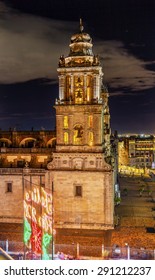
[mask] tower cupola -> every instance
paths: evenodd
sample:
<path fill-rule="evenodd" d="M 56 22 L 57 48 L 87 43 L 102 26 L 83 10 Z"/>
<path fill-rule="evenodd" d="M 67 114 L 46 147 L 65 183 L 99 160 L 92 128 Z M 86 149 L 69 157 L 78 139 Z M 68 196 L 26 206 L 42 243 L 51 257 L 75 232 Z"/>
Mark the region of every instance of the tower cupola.
<path fill-rule="evenodd" d="M 69 45 L 70 49 L 69 55 L 67 57 L 61 56 L 60 57 L 59 63 L 59 67 L 79 67 L 83 66 L 88 67 L 92 66 L 96 66 L 100 65 L 98 56 L 93 54 L 93 50 L 92 49 L 93 45 L 92 43 L 92 39 L 89 34 L 84 32 L 84 29 L 81 18 L 80 21 L 80 28 L 79 32 L 71 36 L 71 40 Z"/>
<path fill-rule="evenodd" d="M 80 32 L 76 34 L 72 35 L 71 40 L 70 46 L 70 50 L 69 57 L 76 56 L 93 56 L 92 46 L 92 40 L 89 34 L 83 32 L 84 28 L 82 24 L 82 20 L 80 18 Z"/>

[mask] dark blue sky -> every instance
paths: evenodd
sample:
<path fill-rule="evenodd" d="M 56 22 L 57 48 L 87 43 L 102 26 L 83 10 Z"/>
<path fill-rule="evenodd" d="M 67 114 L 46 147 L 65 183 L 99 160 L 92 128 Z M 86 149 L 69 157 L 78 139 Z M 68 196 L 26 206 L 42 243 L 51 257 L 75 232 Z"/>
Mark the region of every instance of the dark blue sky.
<path fill-rule="evenodd" d="M 13 126 L 19 129 L 40 129 L 44 127 L 46 129 L 54 129 L 55 125 L 55 115 L 53 107 L 55 99 L 58 95 L 58 81 L 56 68 L 61 54 L 68 54 L 69 48 L 70 36 L 78 31 L 79 22 L 79 18 L 82 17 L 84 22 L 85 32 L 89 33 L 93 39 L 94 49 L 94 53 L 98 53 L 102 61 L 103 69 L 105 74 L 104 81 L 108 86 L 110 95 L 109 101 L 111 116 L 111 121 L 112 131 L 116 130 L 120 133 L 132 132 L 135 133 L 155 133 L 154 121 L 155 117 L 155 34 L 154 30 L 155 22 L 155 1 L 151 0 L 99 0 L 93 1 L 89 0 L 43 0 L 9 0 L 7 1 L 0 1 L 0 31 L 1 35 L 0 52 L 0 128 L 6 130 Z"/>

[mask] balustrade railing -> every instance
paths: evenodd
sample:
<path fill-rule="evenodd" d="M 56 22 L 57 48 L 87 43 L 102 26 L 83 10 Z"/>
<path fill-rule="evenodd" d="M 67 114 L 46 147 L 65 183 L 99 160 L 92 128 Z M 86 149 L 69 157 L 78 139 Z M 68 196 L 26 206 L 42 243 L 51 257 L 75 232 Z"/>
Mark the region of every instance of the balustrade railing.
<path fill-rule="evenodd" d="M 155 260 L 155 250 L 151 250 L 144 248 L 133 248 L 128 246 L 122 247 L 104 247 L 104 245 L 97 246 L 93 245 L 95 246 L 82 245 L 78 243 L 74 243 L 70 244 L 54 244 L 53 249 L 54 247 L 54 251 L 53 253 L 54 259 L 67 259 L 86 259 L 84 260 L 90 259 L 111 260 L 113 259 L 117 260 L 122 259 L 127 260 L 131 259 L 132 260 Z M 22 242 L 16 242 L 5 240 L 7 241 L 0 241 L 0 247 L 7 253 L 15 259 L 25 259 L 24 247 L 24 243 Z M 52 260 L 52 255 L 51 258 Z"/>

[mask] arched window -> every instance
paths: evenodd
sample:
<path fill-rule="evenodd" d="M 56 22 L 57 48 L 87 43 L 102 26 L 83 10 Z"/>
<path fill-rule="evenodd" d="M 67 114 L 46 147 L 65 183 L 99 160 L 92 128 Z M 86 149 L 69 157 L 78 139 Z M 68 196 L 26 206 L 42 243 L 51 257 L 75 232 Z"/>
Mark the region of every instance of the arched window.
<path fill-rule="evenodd" d="M 91 102 L 92 98 L 93 98 L 92 93 L 92 85 L 91 87 L 92 81 L 92 77 L 91 76 L 87 76 L 87 102 Z"/>
<path fill-rule="evenodd" d="M 68 116 L 64 116 L 64 128 L 68 128 Z"/>
<path fill-rule="evenodd" d="M 93 127 L 93 117 L 94 116 L 90 115 L 88 117 L 88 127 Z"/>
<path fill-rule="evenodd" d="M 75 125 L 74 129 L 73 142 L 75 145 L 79 145 L 82 144 L 83 138 L 83 129 L 82 125 Z"/>
<path fill-rule="evenodd" d="M 92 146 L 93 145 L 94 137 L 93 132 L 90 131 L 88 137 L 88 142 L 89 146 Z"/>
<path fill-rule="evenodd" d="M 68 132 L 64 132 L 64 144 L 68 144 L 69 140 L 69 137 Z"/>
<path fill-rule="evenodd" d="M 75 76 L 74 79 L 74 83 L 75 99 L 75 103 L 77 104 L 81 104 L 83 102 L 84 98 L 84 83 L 83 76 Z"/>

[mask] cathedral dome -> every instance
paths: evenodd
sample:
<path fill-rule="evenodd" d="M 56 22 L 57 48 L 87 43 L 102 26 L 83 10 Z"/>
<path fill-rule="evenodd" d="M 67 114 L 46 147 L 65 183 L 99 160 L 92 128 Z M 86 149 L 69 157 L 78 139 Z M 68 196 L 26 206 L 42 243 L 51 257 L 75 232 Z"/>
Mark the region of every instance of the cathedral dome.
<path fill-rule="evenodd" d="M 70 51 L 69 56 L 93 56 L 92 47 L 92 40 L 89 34 L 88 34 L 84 32 L 83 31 L 84 28 L 82 24 L 82 20 L 80 18 L 80 31 L 77 33 L 71 36 L 71 42 L 69 46 L 70 46 Z"/>
<path fill-rule="evenodd" d="M 72 35 L 71 39 L 71 43 L 83 42 L 90 43 L 92 42 L 92 40 L 89 34 L 81 32 L 73 35 Z"/>
<path fill-rule="evenodd" d="M 79 32 L 76 33 L 71 36 L 71 40 L 69 45 L 70 49 L 69 53 L 67 57 L 61 56 L 60 55 L 59 63 L 59 67 L 82 67 L 99 66 L 100 63 L 98 55 L 94 55 L 93 52 L 92 47 L 93 49 L 92 39 L 89 34 L 84 32 L 84 29 L 81 18 L 80 20 L 80 28 Z"/>

